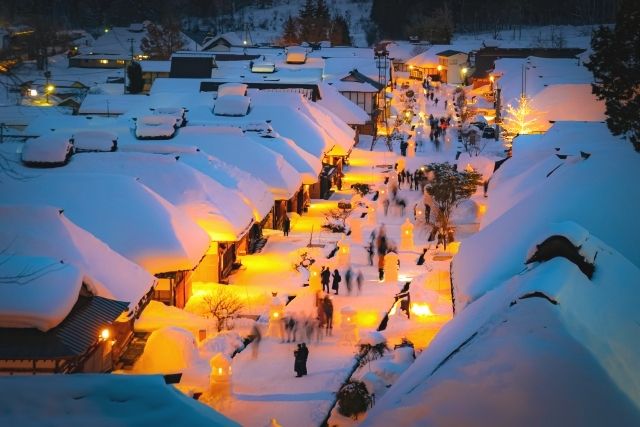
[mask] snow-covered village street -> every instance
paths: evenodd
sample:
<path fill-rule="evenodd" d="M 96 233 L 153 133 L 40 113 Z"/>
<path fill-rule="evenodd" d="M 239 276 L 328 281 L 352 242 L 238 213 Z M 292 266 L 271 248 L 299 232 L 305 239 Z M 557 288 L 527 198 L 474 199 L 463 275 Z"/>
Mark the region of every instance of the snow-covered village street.
<path fill-rule="evenodd" d="M 640 425 L 640 293 L 639 160 L 640 128 L 640 8 L 636 0 L 493 1 L 289 0 L 206 2 L 190 0 L 52 2 L 8 0 L 0 16 L 0 426 L 67 427 L 231 426 L 268 427 L 567 426 Z"/>

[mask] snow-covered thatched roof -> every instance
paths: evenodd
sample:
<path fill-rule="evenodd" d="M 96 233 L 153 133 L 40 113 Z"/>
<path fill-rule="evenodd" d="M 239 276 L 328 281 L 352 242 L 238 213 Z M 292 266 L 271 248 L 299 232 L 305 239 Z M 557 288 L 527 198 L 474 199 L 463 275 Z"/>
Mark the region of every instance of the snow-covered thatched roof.
<path fill-rule="evenodd" d="M 138 265 L 125 258 L 87 231 L 81 228 L 68 219 L 62 210 L 51 206 L 39 205 L 0 205 L 0 245 L 7 256 L 47 257 L 59 262 L 72 266 L 80 272 L 82 281 L 92 294 L 115 300 L 130 302 L 130 310 L 135 313 L 139 303 L 155 284 L 155 278 Z"/>
<path fill-rule="evenodd" d="M 48 204 L 63 209 L 69 219 L 92 234 L 128 259 L 140 265 L 152 274 L 194 269 L 209 248 L 210 241 L 207 233 L 184 213 L 134 178 L 124 176 L 103 174 L 57 173 L 30 177 L 23 180 L 3 179 L 0 183 L 0 199 L 5 203 L 32 205 Z"/>
<path fill-rule="evenodd" d="M 275 199 L 280 200 L 287 200 L 292 197 L 299 188 L 302 182 L 300 174 L 285 160 L 283 156 L 269 149 L 264 145 L 257 143 L 243 134 L 241 130 L 237 128 L 191 126 L 183 129 L 175 140 L 177 143 L 197 146 L 202 151 L 252 174 L 267 184 Z"/>
<path fill-rule="evenodd" d="M 7 255 L 2 254 L 0 258 L 0 275 L 4 278 L 0 288 L 0 328 L 36 328 L 44 332 L 60 324 L 71 310 L 76 302 L 81 289 L 83 276 L 81 271 L 72 264 L 66 264 L 57 259 L 49 257 L 35 256 Z"/>
<path fill-rule="evenodd" d="M 26 164 L 36 166 L 61 166 L 67 162 L 73 152 L 73 146 L 69 138 L 58 136 L 49 136 L 31 139 L 27 141 L 22 149 L 22 161 Z"/>
<path fill-rule="evenodd" d="M 77 375 L 49 375 L 4 377 L 0 378 L 0 390 L 9 390 L 0 402 L 0 411 L 6 424 L 27 427 L 33 427 L 45 425 L 63 425 L 69 427 L 84 427 L 95 423 L 98 419 L 102 425 L 115 425 L 123 427 L 151 427 L 161 425 L 188 425 L 194 427 L 236 427 L 240 425 L 212 409 L 183 394 L 172 386 L 166 384 L 162 376 L 142 375 L 75 374 Z M 38 397 L 34 399 L 34 390 Z"/>

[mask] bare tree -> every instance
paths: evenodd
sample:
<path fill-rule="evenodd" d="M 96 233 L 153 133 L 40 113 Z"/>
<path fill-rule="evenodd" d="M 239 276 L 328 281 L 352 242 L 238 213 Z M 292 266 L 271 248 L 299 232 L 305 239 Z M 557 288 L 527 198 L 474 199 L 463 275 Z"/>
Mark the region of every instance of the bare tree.
<path fill-rule="evenodd" d="M 230 329 L 228 322 L 231 319 L 241 312 L 245 305 L 243 300 L 232 291 L 230 289 L 223 287 L 219 287 L 212 293 L 202 298 L 207 311 L 217 322 L 217 329 L 219 333 L 224 329 Z"/>

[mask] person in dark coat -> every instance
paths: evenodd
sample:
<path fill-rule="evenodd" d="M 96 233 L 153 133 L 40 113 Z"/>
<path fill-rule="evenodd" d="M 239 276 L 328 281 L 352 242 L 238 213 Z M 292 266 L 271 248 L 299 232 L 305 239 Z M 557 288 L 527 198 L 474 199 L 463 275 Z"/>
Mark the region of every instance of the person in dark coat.
<path fill-rule="evenodd" d="M 431 207 L 429 204 L 425 204 L 425 221 L 428 225 L 430 223 L 430 219 Z"/>
<path fill-rule="evenodd" d="M 307 374 L 306 362 L 307 362 L 309 350 L 304 343 L 300 343 L 302 344 L 298 344 L 297 348 L 294 352 L 294 369 L 296 373 L 296 377 L 301 377 Z"/>
<path fill-rule="evenodd" d="M 362 289 L 362 286 L 364 278 L 362 271 L 358 271 L 358 273 L 356 277 L 356 281 L 358 290 L 358 294 L 360 294 Z"/>
<path fill-rule="evenodd" d="M 351 267 L 349 267 L 346 272 L 345 275 L 345 282 L 347 289 L 348 295 L 351 295 L 352 287 L 352 277 L 353 273 L 351 269 Z"/>
<path fill-rule="evenodd" d="M 323 307 L 325 316 L 326 324 L 326 329 L 327 335 L 331 335 L 332 330 L 333 312 L 333 305 L 331 300 L 328 295 L 324 297 L 323 303 Z"/>
<path fill-rule="evenodd" d="M 323 287 L 323 291 L 327 291 L 325 292 L 329 294 L 330 290 L 329 286 L 331 273 L 330 271 L 327 267 L 323 267 L 321 273 L 321 282 Z"/>
<path fill-rule="evenodd" d="M 332 289 L 335 291 L 335 295 L 338 295 L 339 291 L 339 285 L 341 281 L 341 276 L 338 270 L 339 269 L 335 269 L 333 273 Z"/>
<path fill-rule="evenodd" d="M 289 235 L 290 227 L 290 220 L 288 216 L 286 216 L 284 217 L 283 228 L 284 236 L 288 236 Z"/>

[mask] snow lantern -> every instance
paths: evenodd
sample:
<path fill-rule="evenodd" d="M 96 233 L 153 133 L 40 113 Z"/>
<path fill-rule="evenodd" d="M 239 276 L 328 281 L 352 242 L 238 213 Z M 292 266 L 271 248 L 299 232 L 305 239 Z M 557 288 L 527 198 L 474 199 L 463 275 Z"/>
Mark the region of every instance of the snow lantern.
<path fill-rule="evenodd" d="M 373 207 L 369 207 L 367 210 L 367 217 L 368 223 L 369 225 L 373 225 L 375 226 L 377 224 L 376 211 Z"/>
<path fill-rule="evenodd" d="M 384 262 L 384 283 L 398 283 L 398 256 L 395 252 L 390 252 L 385 255 Z"/>
<path fill-rule="evenodd" d="M 351 234 L 350 236 L 352 241 L 355 243 L 361 244 L 362 242 L 362 225 L 360 219 L 358 218 L 351 217 L 349 221 L 350 231 L 351 229 Z"/>
<path fill-rule="evenodd" d="M 415 157 L 415 142 L 412 140 L 411 139 L 408 143 L 407 156 L 410 157 Z"/>
<path fill-rule="evenodd" d="M 401 250 L 409 250 L 407 251 L 413 250 L 414 245 L 413 240 L 413 233 L 414 225 L 410 222 L 408 217 L 401 226 L 401 241 L 400 246 Z"/>
<path fill-rule="evenodd" d="M 320 292 L 322 289 L 320 273 L 321 271 L 321 266 L 317 263 L 313 263 L 309 268 L 309 287 L 311 291 L 316 292 Z"/>
<path fill-rule="evenodd" d="M 219 352 L 211 358 L 209 363 L 211 368 L 211 372 L 210 376 L 211 382 L 225 382 L 231 379 L 232 372 L 231 359 L 226 355 L 221 352 Z"/>
<path fill-rule="evenodd" d="M 285 305 L 282 301 L 277 295 L 276 291 L 273 295 L 269 308 L 269 319 L 270 323 L 273 322 L 278 323 L 282 319 Z"/>
<path fill-rule="evenodd" d="M 355 310 L 349 306 L 346 306 L 341 309 L 341 331 L 342 335 L 341 339 L 346 342 L 354 343 L 358 342 L 359 337 L 358 328 L 357 324 L 356 319 L 357 314 Z"/>
<path fill-rule="evenodd" d="M 210 387 L 212 393 L 218 396 L 225 395 L 229 395 L 231 390 L 231 374 L 232 376 L 231 358 L 222 353 L 218 353 L 212 357 L 209 362 L 211 370 L 210 377 Z"/>
<path fill-rule="evenodd" d="M 404 170 L 406 165 L 405 161 L 403 157 L 399 157 L 397 161 L 397 172 L 400 172 Z"/>
<path fill-rule="evenodd" d="M 337 245 L 338 249 L 337 256 L 337 262 L 338 266 L 348 266 L 350 263 L 350 244 L 345 241 L 344 235 Z"/>

